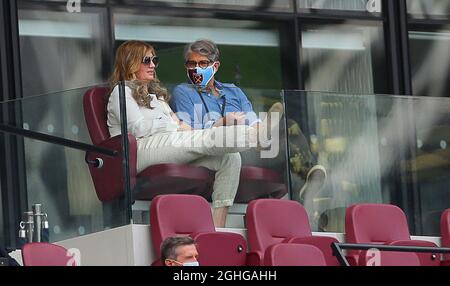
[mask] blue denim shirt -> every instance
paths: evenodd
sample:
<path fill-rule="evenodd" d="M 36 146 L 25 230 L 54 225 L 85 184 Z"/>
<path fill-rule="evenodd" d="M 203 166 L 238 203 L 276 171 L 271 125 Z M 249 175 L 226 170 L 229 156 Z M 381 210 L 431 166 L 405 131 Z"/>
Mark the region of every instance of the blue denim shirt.
<path fill-rule="evenodd" d="M 242 90 L 233 84 L 222 83 L 215 80 L 216 87 L 220 94 L 219 98 L 207 91 L 197 89 L 193 84 L 185 83 L 177 85 L 173 90 L 170 105 L 179 118 L 179 119 L 197 129 L 211 128 L 216 121 L 230 112 L 242 112 L 246 113 L 246 124 L 252 125 L 260 121 L 253 110 L 252 105 Z M 204 100 L 204 104 L 200 97 L 201 95 Z"/>

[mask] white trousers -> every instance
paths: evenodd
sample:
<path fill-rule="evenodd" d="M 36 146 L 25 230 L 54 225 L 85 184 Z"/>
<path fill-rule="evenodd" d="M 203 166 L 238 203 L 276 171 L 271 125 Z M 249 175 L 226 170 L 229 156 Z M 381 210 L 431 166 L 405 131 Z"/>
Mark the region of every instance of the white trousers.
<path fill-rule="evenodd" d="M 147 137 L 137 139 L 137 171 L 139 172 L 152 165 L 159 164 L 168 163 L 191 164 L 195 166 L 201 166 L 216 171 L 212 197 L 214 208 L 226 207 L 232 205 L 238 188 L 241 166 L 241 158 L 239 153 L 257 145 L 257 132 L 254 128 L 243 125 L 241 126 L 215 127 L 210 129 L 176 132 L 162 133 Z"/>

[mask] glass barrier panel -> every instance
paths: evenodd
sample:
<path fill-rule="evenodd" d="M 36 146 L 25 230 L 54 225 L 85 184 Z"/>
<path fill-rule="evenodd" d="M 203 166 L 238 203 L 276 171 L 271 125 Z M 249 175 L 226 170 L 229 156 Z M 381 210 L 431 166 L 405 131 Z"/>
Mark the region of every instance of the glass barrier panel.
<path fill-rule="evenodd" d="M 448 145 L 450 134 L 448 130 L 450 102 L 447 98 L 427 98 L 380 95 L 353 95 L 297 91 L 284 91 L 284 98 L 287 111 L 287 121 L 289 148 L 292 198 L 303 204 L 309 213 L 312 228 L 316 231 L 345 232 L 345 208 L 358 203 L 385 203 L 399 205 L 407 215 L 411 232 L 416 235 L 439 235 L 439 217 L 443 210 L 449 207 L 448 200 L 450 193 L 446 187 L 449 182 Z M 327 175 L 325 180 L 322 172 L 312 172 L 311 168 L 318 165 L 326 170 Z M 305 188 L 305 182 L 309 173 L 309 186 Z"/>
<path fill-rule="evenodd" d="M 24 179 L 26 187 L 28 210 L 20 210 L 22 214 L 27 211 L 31 210 L 34 204 L 42 204 L 43 212 L 47 213 L 49 223 L 50 241 L 59 241 L 108 229 L 128 224 L 127 209 L 122 195 L 117 195 L 113 198 L 110 194 L 102 196 L 100 192 L 105 189 L 105 185 L 116 177 L 124 176 L 123 166 L 120 156 L 114 157 L 92 152 L 86 157 L 85 151 L 56 144 L 28 138 L 20 135 L 11 135 L 16 137 L 19 144 L 23 146 L 23 159 L 17 158 L 19 164 L 25 169 Z M 18 100 L 14 100 L 0 103 L 2 110 L 17 116 L 9 116 L 9 121 L 2 124 L 15 127 L 20 131 L 36 132 L 38 137 L 51 136 L 59 141 L 70 140 L 76 143 L 100 147 L 109 150 L 115 150 L 122 154 L 122 140 L 116 140 L 115 144 L 105 144 L 109 137 L 106 119 L 98 113 L 99 123 L 104 125 L 104 134 L 99 134 L 93 118 L 88 126 L 94 126 L 91 131 L 98 137 L 94 145 L 88 130 L 87 123 L 83 107 L 83 99 L 92 87 L 71 90 L 42 95 L 31 96 Z M 103 91 L 98 93 L 99 103 L 106 110 L 105 97 L 110 90 L 106 87 Z M 124 186 L 119 183 L 117 193 L 124 193 Z M 96 163 L 100 168 L 93 167 Z M 98 162 L 96 158 L 103 159 Z"/>

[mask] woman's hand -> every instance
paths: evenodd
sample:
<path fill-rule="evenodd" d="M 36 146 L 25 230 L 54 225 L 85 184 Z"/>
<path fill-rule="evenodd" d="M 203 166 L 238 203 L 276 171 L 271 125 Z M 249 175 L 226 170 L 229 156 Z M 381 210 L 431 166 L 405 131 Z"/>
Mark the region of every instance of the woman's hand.
<path fill-rule="evenodd" d="M 179 121 L 179 126 L 178 131 L 191 131 L 194 129 L 191 126 L 181 121 Z"/>
<path fill-rule="evenodd" d="M 246 114 L 243 112 L 228 112 L 226 116 L 219 119 L 214 126 L 218 127 L 221 126 L 243 125 L 245 125 Z"/>

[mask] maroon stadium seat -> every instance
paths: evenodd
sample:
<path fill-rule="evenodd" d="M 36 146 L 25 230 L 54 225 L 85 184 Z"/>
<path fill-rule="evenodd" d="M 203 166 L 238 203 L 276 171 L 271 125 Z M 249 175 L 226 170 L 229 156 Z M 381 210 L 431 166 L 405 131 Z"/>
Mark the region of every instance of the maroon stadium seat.
<path fill-rule="evenodd" d="M 444 211 L 441 217 L 440 227 L 441 227 L 442 247 L 450 247 L 450 209 L 446 209 L 448 210 Z M 450 254 L 446 254 L 445 256 L 444 254 L 444 261 L 442 261 L 441 265 L 444 266 L 450 266 Z"/>
<path fill-rule="evenodd" d="M 334 266 L 338 266 L 340 262 L 332 255 L 331 243 L 338 242 L 335 238 L 312 236 L 311 230 L 307 214 L 303 206 L 297 202 L 287 200 L 265 199 L 253 200 L 248 206 L 246 215 L 247 235 L 250 252 L 248 256 L 248 264 L 256 266 L 262 265 L 264 261 L 264 254 L 267 248 L 272 245 L 284 242 L 287 243 L 297 243 L 313 245 L 319 248 L 323 254 L 327 265 Z"/>
<path fill-rule="evenodd" d="M 279 172 L 271 169 L 254 166 L 242 166 L 240 177 L 240 181 L 237 193 L 235 199 L 234 203 L 248 203 L 253 200 L 261 198 L 271 198 L 280 199 L 287 193 L 287 189 L 282 177 Z"/>
<path fill-rule="evenodd" d="M 242 266 L 246 264 L 246 257 L 247 247 L 245 239 L 241 235 L 234 233 L 216 232 L 213 221 L 210 204 L 202 197 L 195 195 L 162 195 L 154 198 L 151 203 L 150 210 L 150 221 L 152 241 L 156 257 L 160 257 L 160 246 L 164 239 L 168 237 L 180 235 L 189 235 L 196 241 L 199 253 L 199 263 L 203 266 Z M 160 265 L 160 261 L 155 261 L 152 265 Z"/>
<path fill-rule="evenodd" d="M 275 244 L 267 248 L 264 255 L 264 265 L 267 266 L 326 266 L 326 262 L 322 252 L 319 248 L 311 245 L 301 244 L 283 243 Z"/>
<path fill-rule="evenodd" d="M 76 266 L 76 264 L 72 257 L 70 256 L 65 248 L 60 246 L 48 243 L 30 243 L 24 245 L 22 249 L 22 254 L 23 262 L 24 266 Z"/>
<path fill-rule="evenodd" d="M 394 205 L 378 204 L 358 204 L 347 208 L 345 221 L 346 235 L 346 243 L 375 244 L 405 246 L 437 247 L 434 243 L 426 241 L 411 240 L 408 226 L 405 214 L 401 209 Z M 436 255 L 429 253 L 417 253 L 422 266 L 438 266 L 440 263 L 439 259 L 436 259 Z M 359 259 L 360 251 L 348 251 L 349 262 L 353 265 L 360 265 Z"/>
<path fill-rule="evenodd" d="M 89 168 L 91 175 L 99 201 L 106 202 L 112 201 L 120 197 L 124 194 L 124 188 L 122 160 L 122 135 L 111 138 L 109 132 L 107 125 L 107 113 L 106 109 L 107 103 L 108 88 L 100 87 L 96 87 L 89 90 L 85 93 L 83 102 L 85 118 L 90 136 L 94 145 L 105 148 L 119 151 L 120 155 L 114 158 L 92 152 L 87 152 L 86 159 L 91 161 L 100 158 L 104 161 L 103 168 L 97 168 L 89 164 Z M 157 195 L 162 194 L 186 193 L 195 194 L 203 194 L 211 183 L 212 177 L 212 172 L 206 168 L 180 164 L 161 164 L 150 166 L 138 174 L 136 170 L 137 149 L 137 145 L 135 137 L 128 133 L 129 149 L 129 159 L 131 187 L 134 191 L 134 200 L 150 200 Z"/>

